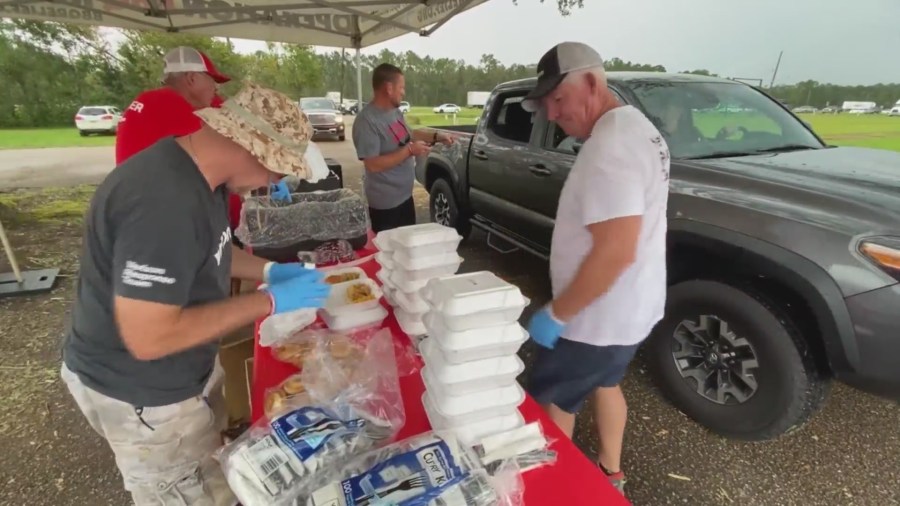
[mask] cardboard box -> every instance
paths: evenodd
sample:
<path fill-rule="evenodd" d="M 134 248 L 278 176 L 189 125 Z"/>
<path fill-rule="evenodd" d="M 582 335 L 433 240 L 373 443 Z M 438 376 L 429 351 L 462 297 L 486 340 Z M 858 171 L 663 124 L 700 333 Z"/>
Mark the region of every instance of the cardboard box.
<path fill-rule="evenodd" d="M 225 398 L 230 427 L 231 426 L 250 420 L 250 398 L 245 383 L 246 374 L 245 369 L 245 362 L 249 357 L 252 361 L 254 350 L 254 327 L 250 324 L 222 338 L 219 356 L 220 361 L 225 373 Z"/>

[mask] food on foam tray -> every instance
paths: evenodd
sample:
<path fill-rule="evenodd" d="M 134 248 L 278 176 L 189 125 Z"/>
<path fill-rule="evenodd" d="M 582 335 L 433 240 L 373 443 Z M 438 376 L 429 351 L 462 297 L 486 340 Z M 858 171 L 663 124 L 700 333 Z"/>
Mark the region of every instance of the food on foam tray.
<path fill-rule="evenodd" d="M 343 273 L 330 275 L 325 278 L 325 282 L 329 284 L 337 284 L 356 280 L 360 278 L 360 274 L 357 272 L 345 272 Z"/>
<path fill-rule="evenodd" d="M 369 285 L 362 283 L 358 283 L 352 285 L 347 288 L 347 298 L 350 303 L 355 304 L 364 302 L 374 300 L 375 296 L 372 289 Z"/>

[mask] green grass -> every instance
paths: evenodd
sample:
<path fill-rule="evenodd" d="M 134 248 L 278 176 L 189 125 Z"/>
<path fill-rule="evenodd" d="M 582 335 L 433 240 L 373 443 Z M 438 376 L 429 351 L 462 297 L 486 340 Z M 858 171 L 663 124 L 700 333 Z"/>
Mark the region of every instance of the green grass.
<path fill-rule="evenodd" d="M 91 135 L 87 137 L 81 137 L 77 129 L 72 127 L 67 128 L 23 129 L 16 129 L 0 130 L 0 149 L 17 149 L 63 147 L 78 147 L 111 146 L 115 144 L 115 135 Z"/>
<path fill-rule="evenodd" d="M 836 145 L 857 146 L 891 150 L 900 152 L 900 117 L 891 117 L 883 115 L 805 114 L 801 118 L 813 125 L 814 130 L 828 142 Z M 55 128 L 51 129 L 28 129 L 0 130 L 0 149 L 13 149 L 55 147 L 106 146 L 114 145 L 115 136 L 98 136 L 80 137 L 76 128 Z M 407 120 L 412 127 L 423 126 L 446 126 L 454 124 L 453 115 L 434 114 L 431 107 L 414 107 L 407 115 Z M 723 124 L 727 115 L 719 113 L 709 113 L 697 118 L 697 126 L 705 135 L 714 135 Z M 465 108 L 455 117 L 455 125 L 475 125 L 481 115 L 481 109 Z M 761 117 L 754 123 L 741 122 L 746 126 L 753 126 L 759 130 L 771 130 L 775 126 L 768 120 Z"/>
<path fill-rule="evenodd" d="M 464 107 L 460 113 L 456 115 L 455 124 L 453 115 L 435 114 L 432 107 L 413 107 L 406 116 L 407 121 L 411 127 L 422 126 L 437 126 L 464 125 L 473 125 L 477 123 L 482 113 L 482 109 L 466 108 Z"/>
<path fill-rule="evenodd" d="M 830 143 L 837 145 L 866 147 L 900 151 L 900 117 L 892 117 L 883 115 L 815 114 L 804 114 L 799 116 L 812 125 L 814 131 Z"/>

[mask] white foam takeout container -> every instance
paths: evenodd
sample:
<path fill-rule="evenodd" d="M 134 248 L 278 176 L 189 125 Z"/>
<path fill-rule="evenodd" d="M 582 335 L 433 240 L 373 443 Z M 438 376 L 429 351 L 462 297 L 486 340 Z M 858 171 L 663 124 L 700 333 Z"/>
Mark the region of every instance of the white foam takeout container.
<path fill-rule="evenodd" d="M 395 294 L 400 293 L 400 292 L 393 288 L 383 284 L 382 288 L 384 295 L 385 300 L 393 307 L 398 307 L 398 302 Z"/>
<path fill-rule="evenodd" d="M 411 258 L 425 257 L 447 253 L 456 250 L 462 238 L 455 229 L 435 223 L 426 223 L 393 229 L 386 237 L 390 243 L 388 247 L 392 251 L 401 250 L 406 257 Z"/>
<path fill-rule="evenodd" d="M 429 269 L 456 264 L 461 260 L 456 250 L 448 251 L 433 255 L 412 257 L 407 254 L 407 250 L 403 249 L 398 249 L 392 253 L 392 259 L 398 266 L 408 270 L 418 270 Z"/>
<path fill-rule="evenodd" d="M 429 338 L 421 344 L 420 349 L 425 365 L 429 370 L 432 377 L 448 395 L 464 395 L 492 389 L 506 387 L 516 383 L 516 377 L 524 371 L 524 364 L 518 356 L 514 354 L 477 360 L 463 363 L 451 363 L 446 360 L 437 344 L 433 339 Z"/>
<path fill-rule="evenodd" d="M 464 424 L 455 424 L 456 418 L 448 417 L 438 411 L 427 392 L 422 395 L 422 403 L 431 426 L 433 430 L 448 430 L 454 432 L 464 444 L 471 446 L 479 443 L 483 438 L 519 428 L 525 425 L 524 419 L 518 409 L 512 409 L 507 413 Z"/>
<path fill-rule="evenodd" d="M 399 290 L 409 294 L 417 293 L 427 285 L 428 279 L 418 280 L 401 279 L 401 275 L 395 270 L 391 270 L 389 278 L 391 284 L 395 286 Z"/>
<path fill-rule="evenodd" d="M 427 365 L 420 370 L 427 392 L 436 411 L 446 419 L 456 426 L 463 425 L 488 418 L 507 414 L 519 406 L 525 400 L 525 393 L 521 386 L 515 382 L 509 386 L 491 389 L 463 395 L 450 395 L 432 378 Z"/>
<path fill-rule="evenodd" d="M 441 313 L 430 311 L 424 315 L 423 321 L 428 333 L 449 363 L 462 363 L 470 361 L 515 354 L 529 337 L 527 331 L 516 322 L 461 331 L 454 331 L 447 328 Z"/>
<path fill-rule="evenodd" d="M 393 245 L 390 240 L 390 236 L 393 230 L 379 232 L 373 239 L 373 243 L 380 252 L 391 252 L 393 249 Z"/>
<path fill-rule="evenodd" d="M 326 300 L 323 309 L 328 312 L 331 316 L 338 316 L 371 309 L 379 305 L 383 292 L 380 286 L 373 280 L 366 278 L 332 285 L 330 295 Z M 371 288 L 375 298 L 366 302 L 352 303 L 348 300 L 347 292 L 350 286 L 362 283 L 367 285 Z"/>
<path fill-rule="evenodd" d="M 425 301 L 419 296 L 417 292 L 407 293 L 400 290 L 397 290 L 393 295 L 398 304 L 398 306 L 411 315 L 416 315 L 421 318 L 429 311 L 429 307 Z"/>
<path fill-rule="evenodd" d="M 420 317 L 417 315 L 407 313 L 402 308 L 396 307 L 394 310 L 394 314 L 402 331 L 412 337 L 418 337 L 426 335 L 427 331 Z"/>
<path fill-rule="evenodd" d="M 355 329 L 361 329 L 380 325 L 389 314 L 387 310 L 381 304 L 366 310 L 351 312 L 346 314 L 332 315 L 325 311 L 321 311 L 320 315 L 329 328 L 336 331 L 343 331 Z"/>
<path fill-rule="evenodd" d="M 448 316 L 458 316 L 481 312 L 496 310 L 504 310 L 527 306 L 527 299 L 521 292 L 519 288 L 503 280 L 488 270 L 471 273 L 441 277 L 430 280 L 422 291 L 422 295 L 431 306 Z"/>
<path fill-rule="evenodd" d="M 458 270 L 464 259 L 457 255 L 455 262 L 442 265 L 420 269 L 409 269 L 399 260 L 395 262 L 392 272 L 398 283 L 424 283 L 431 279 L 455 274 Z"/>
<path fill-rule="evenodd" d="M 384 268 L 393 269 L 397 266 L 393 259 L 393 253 L 389 252 L 380 251 L 374 255 L 377 263 Z"/>

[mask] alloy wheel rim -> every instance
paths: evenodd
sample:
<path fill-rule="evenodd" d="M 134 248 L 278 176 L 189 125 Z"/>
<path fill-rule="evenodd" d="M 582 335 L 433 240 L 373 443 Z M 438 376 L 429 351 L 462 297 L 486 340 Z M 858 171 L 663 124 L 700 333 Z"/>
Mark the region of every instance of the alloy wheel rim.
<path fill-rule="evenodd" d="M 695 320 L 685 319 L 677 325 L 673 333 L 672 356 L 677 369 L 683 380 L 694 388 L 698 394 L 710 401 L 722 405 L 734 405 L 746 403 L 758 391 L 757 372 L 759 365 L 757 355 L 752 345 L 746 338 L 738 336 L 730 327 L 729 323 L 715 316 L 703 315 Z"/>
<path fill-rule="evenodd" d="M 445 194 L 439 192 L 434 199 L 434 217 L 436 223 L 446 226 L 450 226 L 450 207 L 449 202 Z"/>

